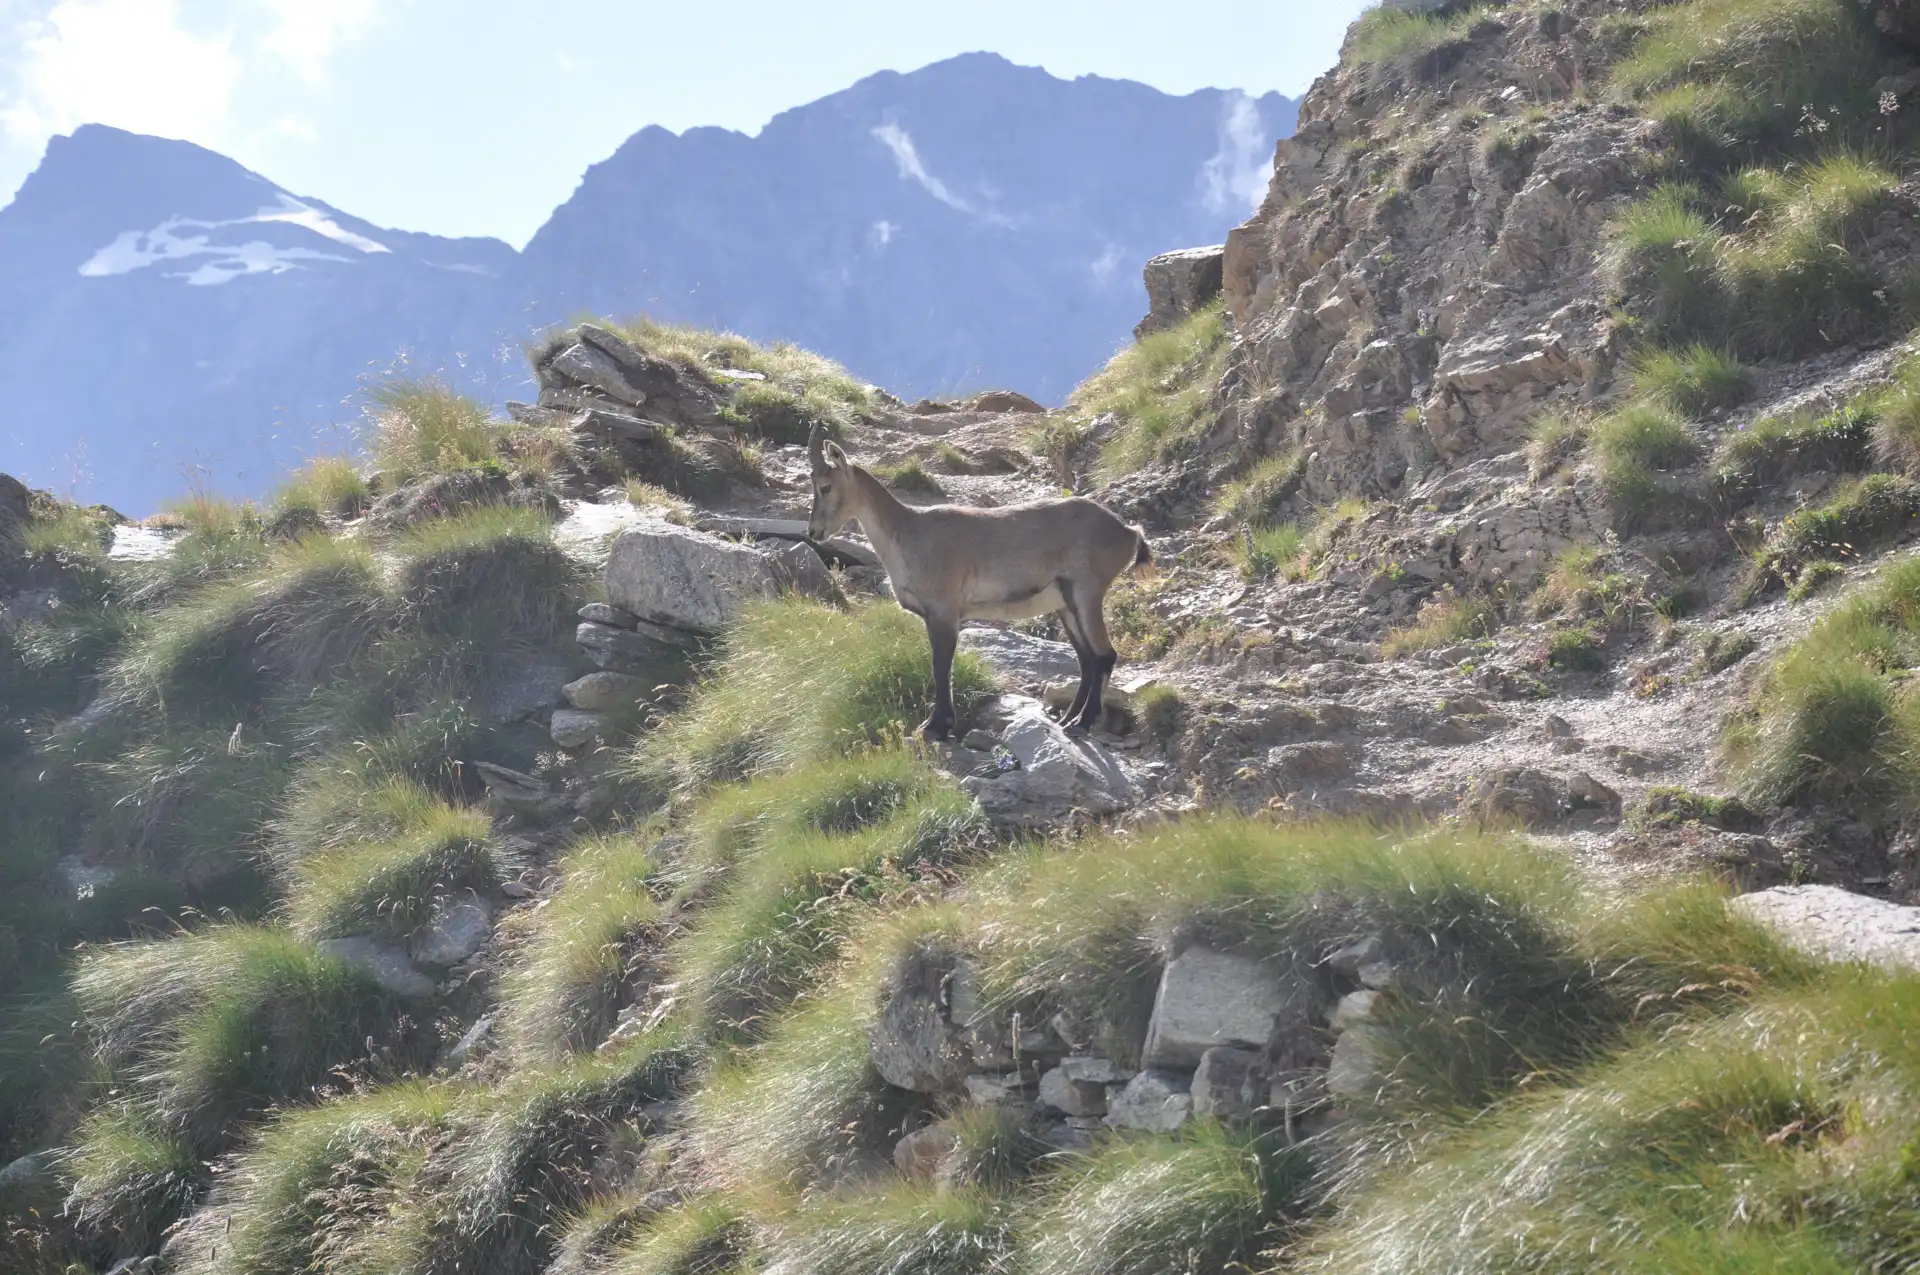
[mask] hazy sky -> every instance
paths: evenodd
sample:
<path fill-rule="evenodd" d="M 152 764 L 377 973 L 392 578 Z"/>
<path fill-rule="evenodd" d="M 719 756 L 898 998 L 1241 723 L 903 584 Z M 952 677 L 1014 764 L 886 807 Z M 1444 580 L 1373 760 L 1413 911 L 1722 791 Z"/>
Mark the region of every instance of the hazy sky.
<path fill-rule="evenodd" d="M 908 70 L 963 51 L 990 50 L 1063 76 L 1093 74 L 1139 80 L 1176 94 L 1210 86 L 1298 94 L 1334 60 L 1342 33 L 1363 0 L 1191 0 L 1179 5 L 1121 0 L 732 0 L 728 3 L 574 0 L 563 5 L 493 0 L 0 0 L 0 205 L 39 161 L 47 137 L 89 121 L 198 142 L 231 155 L 286 187 L 386 226 L 445 234 L 496 235 L 520 247 L 585 171 L 647 123 L 676 130 L 709 123 L 754 132 L 771 116 L 884 69 Z"/>

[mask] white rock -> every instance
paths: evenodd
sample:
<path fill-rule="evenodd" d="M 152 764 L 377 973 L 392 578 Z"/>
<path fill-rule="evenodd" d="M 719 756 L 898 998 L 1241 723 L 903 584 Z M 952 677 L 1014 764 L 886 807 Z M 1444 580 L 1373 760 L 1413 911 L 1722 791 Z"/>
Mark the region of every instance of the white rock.
<path fill-rule="evenodd" d="M 1188 1077 L 1177 1073 L 1150 1069 L 1139 1073 L 1116 1095 L 1111 1098 L 1106 1123 L 1113 1127 L 1160 1133 L 1173 1133 L 1193 1116 L 1193 1101 Z"/>
<path fill-rule="evenodd" d="M 365 935 L 319 941 L 315 946 L 321 955 L 335 959 L 365 974 L 382 989 L 409 999 L 424 999 L 434 994 L 435 982 L 416 968 L 405 953 Z"/>
<path fill-rule="evenodd" d="M 1166 964 L 1156 997 L 1143 1057 L 1146 1067 L 1196 1067 L 1206 1050 L 1220 1044 L 1256 1050 L 1265 1046 L 1289 1000 L 1277 973 L 1258 961 L 1194 945 L 1186 948 Z"/>
<path fill-rule="evenodd" d="M 628 531 L 615 540 L 610 550 L 605 573 L 606 591 L 614 603 L 644 620 L 684 630 L 713 633 L 725 627 L 744 603 L 777 596 L 792 578 L 770 553 L 663 522 Z"/>
<path fill-rule="evenodd" d="M 1739 914 L 1776 932 L 1792 946 L 1826 960 L 1864 963 L 1890 970 L 1920 970 L 1920 907 L 1904 906 L 1826 885 L 1781 886 L 1736 897 L 1729 905 Z"/>
<path fill-rule="evenodd" d="M 595 743 L 604 737 L 605 720 L 602 714 L 571 708 L 553 710 L 549 733 L 554 743 L 561 748 L 579 748 Z"/>

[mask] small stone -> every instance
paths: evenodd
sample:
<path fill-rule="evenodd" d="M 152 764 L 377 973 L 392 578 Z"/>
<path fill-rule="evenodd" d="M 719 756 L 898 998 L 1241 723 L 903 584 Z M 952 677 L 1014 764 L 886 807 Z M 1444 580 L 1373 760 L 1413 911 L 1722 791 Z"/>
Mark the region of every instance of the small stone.
<path fill-rule="evenodd" d="M 449 966 L 468 958 L 485 944 L 491 933 L 492 909 L 482 898 L 469 897 L 435 914 L 428 928 L 414 938 L 410 951 L 413 960 L 426 965 Z"/>
<path fill-rule="evenodd" d="M 1576 772 L 1569 781 L 1568 790 L 1571 802 L 1577 806 L 1585 806 L 1616 813 L 1620 810 L 1621 800 L 1618 793 L 1585 772 Z"/>
<path fill-rule="evenodd" d="M 539 778 L 486 761 L 476 761 L 471 764 L 481 777 L 491 796 L 511 806 L 525 806 L 536 805 L 551 795 L 550 787 Z"/>
<path fill-rule="evenodd" d="M 962 741 L 963 747 L 977 752 L 990 754 L 1001 743 L 998 736 L 985 730 L 975 729 L 968 731 Z"/>
<path fill-rule="evenodd" d="M 475 1057 L 485 1049 L 495 1021 L 492 1015 L 486 1015 L 475 1021 L 448 1052 L 445 1062 L 448 1069 L 457 1071 L 471 1058 Z"/>
<path fill-rule="evenodd" d="M 595 664 L 602 669 L 623 672 L 645 671 L 662 659 L 672 655 L 686 644 L 687 635 L 660 626 L 642 623 L 636 631 L 590 622 L 583 622 L 576 627 L 576 640 Z"/>
<path fill-rule="evenodd" d="M 1158 1133 L 1173 1133 L 1194 1115 L 1190 1079 L 1182 1074 L 1150 1068 L 1138 1074 L 1113 1096 L 1106 1120 L 1108 1126 Z"/>
<path fill-rule="evenodd" d="M 601 714 L 568 708 L 553 710 L 549 732 L 554 743 L 561 748 L 579 748 L 595 743 L 604 737 L 605 719 Z"/>
<path fill-rule="evenodd" d="M 896 1142 L 892 1155 L 896 1169 L 909 1181 L 930 1182 L 936 1177 L 942 1161 L 956 1149 L 957 1141 L 953 1128 L 943 1121 L 907 1134 Z"/>
<path fill-rule="evenodd" d="M 618 672 L 604 670 L 588 674 L 562 687 L 562 693 L 570 707 L 587 712 L 603 712 L 618 707 L 630 706 L 638 700 L 644 685 L 642 679 Z"/>
<path fill-rule="evenodd" d="M 1121 1067 L 1107 1059 L 1090 1055 L 1071 1055 L 1062 1060 L 1060 1067 L 1070 1080 L 1100 1084 L 1125 1083 L 1138 1073 L 1133 1069 Z"/>
<path fill-rule="evenodd" d="M 1168 962 L 1160 982 L 1143 1055 L 1147 1067 L 1196 1067 L 1204 1051 L 1216 1045 L 1263 1048 L 1289 1001 L 1276 972 L 1257 960 L 1191 945 Z"/>
<path fill-rule="evenodd" d="M 1331 1029 L 1338 1034 L 1357 1024 L 1369 1021 L 1378 993 L 1372 990 L 1361 990 L 1346 994 L 1334 1008 L 1330 1020 Z"/>
<path fill-rule="evenodd" d="M 963 1089 L 969 1101 L 981 1106 L 1000 1106 L 1026 1102 L 1032 1095 L 1032 1084 L 1021 1072 L 968 1075 L 963 1081 Z"/>
<path fill-rule="evenodd" d="M 1203 1054 L 1193 1079 L 1191 1089 L 1193 1113 L 1197 1116 L 1224 1119 L 1248 1119 L 1266 1097 L 1269 1085 L 1261 1057 L 1257 1052 L 1227 1047 L 1214 1047 Z"/>
<path fill-rule="evenodd" d="M 501 886 L 501 892 L 510 897 L 522 899 L 533 897 L 536 893 L 535 889 L 527 883 L 515 880 L 507 882 Z"/>
<path fill-rule="evenodd" d="M 580 619 L 591 622 L 629 630 L 636 628 L 639 618 L 630 612 L 607 603 L 593 602 L 580 607 L 577 614 Z"/>
<path fill-rule="evenodd" d="M 408 999 L 424 999 L 433 995 L 436 987 L 435 982 L 415 967 L 404 952 L 375 940 L 370 936 L 363 935 L 343 938 L 322 940 L 314 945 L 321 955 L 335 959 L 366 975 L 382 989 Z"/>
<path fill-rule="evenodd" d="M 1039 1084 L 1039 1101 L 1042 1106 L 1073 1116 L 1098 1116 L 1107 1111 L 1107 1093 L 1105 1084 L 1074 1080 L 1063 1067 L 1057 1067 L 1042 1074 Z"/>

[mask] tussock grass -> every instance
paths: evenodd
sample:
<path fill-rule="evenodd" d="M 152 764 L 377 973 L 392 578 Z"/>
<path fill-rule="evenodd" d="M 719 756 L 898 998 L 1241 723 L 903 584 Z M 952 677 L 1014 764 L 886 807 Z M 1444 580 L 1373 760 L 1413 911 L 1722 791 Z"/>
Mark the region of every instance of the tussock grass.
<path fill-rule="evenodd" d="M 934 476 L 928 472 L 920 460 L 911 458 L 894 465 L 878 467 L 872 472 L 889 488 L 903 491 L 916 492 L 937 497 L 945 495 L 945 491 Z"/>
<path fill-rule="evenodd" d="M 1920 524 L 1920 482 L 1897 475 L 1873 474 L 1841 485 L 1824 504 L 1790 513 L 1769 535 L 1743 586 L 1743 600 L 1752 600 L 1792 580 L 1811 562 L 1850 560 L 1910 535 Z"/>
<path fill-rule="evenodd" d="M 319 456 L 310 460 L 283 480 L 269 500 L 269 513 L 278 522 L 301 515 L 348 518 L 362 513 L 371 502 L 371 491 L 366 478 L 349 458 L 338 456 Z"/>
<path fill-rule="evenodd" d="M 1909 353 L 1900 358 L 1896 366 L 1893 384 L 1873 399 L 1871 415 L 1873 451 L 1883 466 L 1911 476 L 1920 477 L 1920 355 Z"/>
<path fill-rule="evenodd" d="M 639 945 L 660 923 L 662 913 L 649 888 L 659 868 L 648 837 L 630 833 L 589 839 L 571 847 L 561 863 L 564 887 L 545 907 L 526 916 L 522 924 L 524 939 L 517 962 L 507 972 L 504 996 L 510 1036 L 525 1055 L 553 1057 L 595 1048 L 614 1027 L 623 996 L 633 991 Z"/>
<path fill-rule="evenodd" d="M 299 1275 L 321 1271 L 376 1271 L 389 1252 L 387 1229 L 412 1188 L 434 1138 L 444 1132 L 456 1097 L 453 1088 L 409 1081 L 353 1097 L 285 1111 L 266 1125 L 250 1146 L 223 1166 L 216 1195 L 204 1212 L 188 1225 L 180 1253 L 179 1275 Z"/>
<path fill-rule="evenodd" d="M 830 437 L 838 437 L 858 410 L 866 408 L 864 392 L 852 400 L 822 394 L 817 388 L 808 387 L 796 392 L 770 383 L 749 381 L 738 386 L 724 415 L 759 440 L 776 445 L 806 445 L 816 424 Z"/>
<path fill-rule="evenodd" d="M 606 1275 L 733 1275 L 757 1268 L 751 1259 L 754 1248 L 752 1220 L 739 1206 L 719 1196 L 701 1196 L 662 1213 L 631 1242 L 620 1247 L 605 1268 Z"/>
<path fill-rule="evenodd" d="M 1002 1269 L 1011 1247 L 1004 1212 L 990 1196 L 970 1189 L 934 1192 L 903 1186 L 806 1202 L 781 1225 L 768 1254 L 778 1269 L 801 1275 L 892 1275 L 906 1270 L 932 1275 L 985 1275 Z"/>
<path fill-rule="evenodd" d="M 807 990 L 818 973 L 835 962 L 851 929 L 885 899 L 917 892 L 915 878 L 921 870 L 955 864 L 991 841 L 991 830 L 966 795 L 944 787 L 917 798 L 871 828 L 841 836 L 809 829 L 763 839 L 745 858 L 716 901 L 672 955 L 679 977 L 680 995 L 693 1006 L 697 1021 L 708 1031 L 732 1038 L 753 1038 L 765 1033 L 770 1016 Z"/>
<path fill-rule="evenodd" d="M 579 568 L 553 540 L 550 521 L 538 511 L 512 506 L 479 506 L 449 517 L 419 523 L 395 543 L 400 558 L 399 589 L 414 615 L 429 629 L 442 632 L 500 631 L 543 640 L 570 626 L 572 594 L 578 585 Z"/>
<path fill-rule="evenodd" d="M 1215 501 L 1215 512 L 1250 525 L 1264 525 L 1273 522 L 1287 501 L 1297 494 L 1305 473 L 1305 456 L 1295 449 L 1261 458 L 1246 473 L 1224 485 Z"/>
<path fill-rule="evenodd" d="M 500 465 L 499 445 L 503 429 L 480 404 L 433 380 L 399 380 L 380 386 L 370 394 L 372 427 L 371 448 L 378 471 L 390 486 L 431 474 Z"/>
<path fill-rule="evenodd" d="M 781 599 L 745 608 L 725 641 L 713 674 L 696 689 L 689 705 L 641 742 L 632 767 L 641 778 L 687 789 L 856 752 L 921 720 L 932 700 L 931 661 L 922 624 L 890 604 L 843 613 L 804 599 Z M 954 662 L 953 688 L 961 720 L 994 683 L 982 662 L 964 652 Z"/>
<path fill-rule="evenodd" d="M 1529 600 L 1529 607 L 1537 618 L 1557 618 L 1567 621 L 1594 621 L 1613 632 L 1630 630 L 1653 606 L 1642 583 L 1618 568 L 1606 550 L 1596 545 L 1571 545 L 1561 551 Z"/>
<path fill-rule="evenodd" d="M 365 1056 L 368 1038 L 391 1038 L 395 1006 L 370 980 L 283 932 L 240 925 L 218 925 L 192 935 L 96 948 L 82 957 L 72 987 L 104 1062 L 126 1074 L 140 1108 L 162 1129 L 184 1135 L 198 1148 L 218 1149 L 234 1137 L 242 1121 L 275 1102 L 298 1098 L 327 1081 L 336 1068 Z"/>
<path fill-rule="evenodd" d="M 1880 413 L 1871 402 L 1857 400 L 1829 414 L 1763 418 L 1725 437 L 1714 452 L 1711 474 L 1716 492 L 1725 500 L 1741 503 L 1769 487 L 1777 486 L 1803 474 L 1825 471 L 1840 473 L 1858 472 L 1870 466 Z"/>
<path fill-rule="evenodd" d="M 1361 86 L 1372 94 L 1382 93 L 1401 81 L 1419 78 L 1422 63 L 1448 46 L 1464 39 L 1473 26 L 1488 14 L 1485 6 L 1478 5 L 1458 13 L 1415 13 L 1376 7 L 1364 11 L 1348 32 L 1342 52 L 1342 64 L 1358 69 Z"/>
<path fill-rule="evenodd" d="M 1531 477 L 1536 481 L 1573 458 L 1584 448 L 1592 422 L 1581 414 L 1551 410 L 1539 414 L 1529 422 L 1525 449 Z"/>
<path fill-rule="evenodd" d="M 422 1194 L 406 1227 L 412 1242 L 403 1268 L 424 1275 L 455 1275 L 482 1270 L 494 1275 L 537 1275 L 548 1263 L 565 1220 L 589 1200 L 595 1175 L 624 1160 L 629 1164 L 644 1142 L 646 1105 L 677 1097 L 694 1067 L 691 1053 L 657 1037 L 607 1055 L 574 1061 L 551 1071 L 523 1071 L 492 1091 L 474 1094 L 452 1111 L 453 1133 L 426 1172 L 435 1189 Z"/>
<path fill-rule="evenodd" d="M 754 400 L 768 401 L 770 390 L 796 399 L 804 411 L 843 429 L 877 407 L 875 391 L 855 378 L 840 364 L 784 341 L 761 345 L 734 334 L 660 322 L 643 317 L 614 328 L 639 348 L 658 357 L 669 359 L 717 384 L 723 379 L 713 376 L 713 368 L 762 373 L 765 382 L 740 382 L 734 392 L 733 409 L 752 422 L 755 418 Z M 797 440 L 768 436 L 769 442 L 806 441 L 803 430 Z"/>
<path fill-rule="evenodd" d="M 1920 561 L 1909 557 L 1885 569 L 1876 580 L 1837 606 L 1768 668 L 1750 703 L 1748 715 L 1732 723 L 1722 744 L 1744 795 L 1759 804 L 1817 801 L 1907 804 L 1920 794 L 1920 777 L 1912 769 L 1920 734 L 1920 713 L 1900 675 L 1920 659 Z"/>
<path fill-rule="evenodd" d="M 1657 341 L 1705 343 L 1727 354 L 1789 358 L 1877 331 L 1889 316 L 1878 283 L 1856 253 L 1868 224 L 1898 182 L 1886 168 L 1856 155 L 1839 153 L 1784 172 L 1762 200 L 1754 193 L 1767 185 L 1749 173 L 1735 193 L 1760 205 L 1756 210 L 1730 209 L 1741 221 L 1732 229 L 1722 224 L 1723 212 L 1693 184 L 1666 184 L 1618 215 L 1609 229 L 1608 268 L 1616 293 L 1627 300 Z"/>
<path fill-rule="evenodd" d="M 1117 478 L 1181 450 L 1207 428 L 1209 403 L 1225 366 L 1228 343 L 1223 302 L 1203 308 L 1177 326 L 1147 336 L 1116 354 L 1106 367 L 1079 386 L 1069 399 L 1069 413 L 1090 424 L 1111 412 L 1114 430 L 1102 445 L 1095 471 L 1105 479 Z"/>
<path fill-rule="evenodd" d="M 154 1127 L 152 1123 L 120 1103 L 106 1103 L 94 1111 L 81 1126 L 61 1168 L 69 1189 L 64 1206 L 75 1229 L 95 1240 L 103 1266 L 156 1251 L 167 1230 L 191 1209 L 206 1181 L 206 1170 L 192 1145 L 180 1136 Z"/>
<path fill-rule="evenodd" d="M 26 559 L 42 558 L 54 561 L 83 563 L 102 559 L 112 539 L 112 526 L 97 510 L 62 501 L 49 508 L 36 509 L 19 532 L 19 551 Z"/>
<path fill-rule="evenodd" d="M 1685 466 L 1698 458 L 1702 447 L 1688 426 L 1672 409 L 1650 402 L 1637 402 L 1595 421 L 1588 443 L 1615 523 L 1623 530 L 1641 529 L 1667 519 L 1676 505 L 1686 505 L 1685 495 L 1660 479 L 1660 473 Z"/>
<path fill-rule="evenodd" d="M 1186 713 L 1186 705 L 1178 688 L 1164 683 L 1153 683 L 1141 689 L 1134 697 L 1134 705 L 1142 727 L 1150 735 L 1165 739 L 1177 734 Z"/>
<path fill-rule="evenodd" d="M 681 525 L 691 525 L 695 517 L 694 508 L 687 500 L 664 488 L 638 479 L 629 479 L 624 485 L 625 498 L 636 508 L 654 511 L 667 521 Z"/>
<path fill-rule="evenodd" d="M 1911 1148 L 1920 981 L 1836 974 L 1816 988 L 1768 995 L 1737 1013 L 1654 1040 L 1587 1074 L 1577 1088 L 1548 1088 L 1461 1130 L 1412 1171 L 1387 1176 L 1299 1254 L 1288 1269 L 1358 1275 L 1421 1269 L 1486 1272 L 1525 1268 L 1549 1252 L 1556 1272 L 1896 1270 L 1920 1251 L 1920 1214 L 1910 1186 Z"/>
<path fill-rule="evenodd" d="M 1698 343 L 1679 350 L 1653 349 L 1642 352 L 1633 362 L 1630 375 L 1633 390 L 1642 396 L 1665 401 L 1685 416 L 1696 417 L 1710 410 L 1735 406 L 1751 393 L 1751 377 L 1735 355 Z"/>
<path fill-rule="evenodd" d="M 1280 576 L 1290 579 L 1304 578 L 1312 564 L 1307 545 L 1307 535 L 1293 522 L 1276 525 L 1244 526 L 1230 544 L 1230 556 L 1243 580 L 1254 581 Z"/>
<path fill-rule="evenodd" d="M 1762 151 L 1815 151 L 1838 142 L 1864 143 L 1878 123 L 1877 99 L 1871 87 L 1887 54 L 1866 13 L 1846 0 L 1699 0 L 1695 3 L 1655 8 L 1641 17 L 1645 33 L 1629 54 L 1612 67 L 1613 88 L 1647 103 L 1648 113 L 1667 122 L 1679 141 L 1681 158 L 1691 164 L 1711 164 Z"/>
<path fill-rule="evenodd" d="M 1491 636 L 1499 621 L 1497 609 L 1489 598 L 1457 594 L 1449 589 L 1424 602 L 1413 624 L 1393 631 L 1381 640 L 1382 658 L 1398 659 L 1410 654 Z"/>
<path fill-rule="evenodd" d="M 294 933 L 313 939 L 370 933 L 387 941 L 405 944 L 429 922 L 438 906 L 468 894 L 490 894 L 502 881 L 507 866 L 491 843 L 491 820 L 481 811 L 437 804 L 429 815 L 394 839 L 303 857 L 292 865 L 287 883 L 287 922 Z"/>
<path fill-rule="evenodd" d="M 601 1196 L 591 1200 L 566 1221 L 553 1258 L 544 1275 L 601 1275 L 608 1269 L 615 1250 L 631 1243 L 643 1228 L 660 1218 L 664 1210 L 643 1191 L 644 1178 L 615 1195 Z"/>
<path fill-rule="evenodd" d="M 1154 1275 L 1168 1271 L 1222 1271 L 1248 1268 L 1267 1244 L 1281 1236 L 1287 1214 L 1295 1208 L 1306 1176 L 1304 1156 L 1268 1148 L 1216 1125 L 1199 1124 L 1173 1139 L 1114 1140 L 1059 1171 L 1047 1203 L 1022 1226 L 1022 1269 L 1037 1275 Z"/>

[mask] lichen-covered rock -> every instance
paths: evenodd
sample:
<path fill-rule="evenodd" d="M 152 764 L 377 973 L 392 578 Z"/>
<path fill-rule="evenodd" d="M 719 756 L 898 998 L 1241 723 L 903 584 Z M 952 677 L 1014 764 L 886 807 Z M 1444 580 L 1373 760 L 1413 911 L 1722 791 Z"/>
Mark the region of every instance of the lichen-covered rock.
<path fill-rule="evenodd" d="M 569 708 L 553 710 L 549 728 L 550 737 L 557 746 L 566 749 L 585 747 L 604 740 L 606 720 L 600 713 Z"/>
<path fill-rule="evenodd" d="M 1270 965 L 1241 955 L 1219 952 L 1196 944 L 1188 946 L 1168 961 L 1159 984 L 1143 1053 L 1143 1064 L 1150 1068 L 1189 1068 L 1197 1066 L 1208 1049 L 1223 1045 L 1257 1050 L 1265 1046 L 1293 1001 L 1279 974 Z"/>
<path fill-rule="evenodd" d="M 409 953 L 413 961 L 423 965 L 448 966 L 467 959 L 485 945 L 491 933 L 492 908 L 484 899 L 471 895 L 447 904 L 436 910 L 423 930 L 412 939 Z"/>

